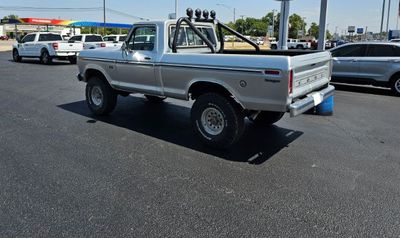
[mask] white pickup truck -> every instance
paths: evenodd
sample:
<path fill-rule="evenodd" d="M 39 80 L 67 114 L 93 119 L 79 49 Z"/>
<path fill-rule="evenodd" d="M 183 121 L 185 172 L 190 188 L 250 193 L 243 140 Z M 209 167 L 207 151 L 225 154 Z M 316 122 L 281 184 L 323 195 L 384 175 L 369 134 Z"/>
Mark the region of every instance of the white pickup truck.
<path fill-rule="evenodd" d="M 193 18 L 193 11 L 188 9 L 188 16 L 177 20 L 136 22 L 122 47 L 82 51 L 78 58 L 79 75 L 77 79 L 86 83 L 86 100 L 90 110 L 99 116 L 111 113 L 116 106 L 118 95 L 127 96 L 132 93 L 143 93 L 150 102 L 160 102 L 168 97 L 184 100 L 195 100 L 191 110 L 192 127 L 202 142 L 209 146 L 220 148 L 226 148 L 238 141 L 244 130 L 246 117 L 258 125 L 270 125 L 280 120 L 287 111 L 294 117 L 318 105 L 334 93 L 334 87 L 330 85 L 332 66 L 331 54 L 327 52 L 299 51 L 262 51 L 257 44 L 215 19 L 215 12 L 211 12 L 212 19 L 208 19 L 208 12 L 203 12 L 203 19 L 200 10 L 196 10 L 196 19 Z M 227 31 L 253 46 L 255 50 L 225 50 L 223 31 Z"/>
<path fill-rule="evenodd" d="M 103 40 L 109 44 L 111 44 L 115 47 L 121 47 L 123 43 L 126 39 L 126 36 L 128 35 L 108 35 L 103 37 Z"/>
<path fill-rule="evenodd" d="M 296 49 L 300 50 L 307 49 L 311 49 L 311 44 L 310 42 L 302 41 L 298 39 L 288 39 L 287 41 L 287 45 L 288 49 Z M 271 42 L 271 49 L 277 49 L 278 47 L 279 42 Z"/>
<path fill-rule="evenodd" d="M 69 42 L 78 42 L 83 43 L 83 49 L 92 49 L 109 47 L 114 46 L 110 43 L 105 42 L 102 36 L 97 34 L 82 34 L 80 35 L 75 35 L 69 39 Z"/>
<path fill-rule="evenodd" d="M 76 63 L 77 56 L 79 52 L 83 49 L 83 45 L 79 43 L 71 43 L 64 41 L 61 35 L 53 33 L 45 32 L 34 33 L 28 34 L 13 45 L 13 60 L 16 62 L 20 62 L 23 57 L 30 58 L 39 58 L 42 64 L 51 64 L 53 59 L 53 58 L 64 59 L 68 59 L 72 65 Z"/>

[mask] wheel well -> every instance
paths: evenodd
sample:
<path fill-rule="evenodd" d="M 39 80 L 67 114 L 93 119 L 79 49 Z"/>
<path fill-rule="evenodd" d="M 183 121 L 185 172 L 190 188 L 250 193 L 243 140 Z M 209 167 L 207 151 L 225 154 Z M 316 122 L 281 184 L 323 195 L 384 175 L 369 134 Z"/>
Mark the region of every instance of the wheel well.
<path fill-rule="evenodd" d="M 206 93 L 212 92 L 221 94 L 222 95 L 229 98 L 233 98 L 233 95 L 224 87 L 219 84 L 210 82 L 195 82 L 189 89 L 189 94 L 191 98 L 191 99 L 195 100 L 196 99 L 203 94 Z"/>
<path fill-rule="evenodd" d="M 397 79 L 400 78 L 400 72 L 396 72 L 396 73 L 392 75 L 389 82 L 389 86 L 393 84 L 392 83 Z"/>
<path fill-rule="evenodd" d="M 98 70 L 94 69 L 88 69 L 85 73 L 85 79 L 86 83 L 90 78 L 95 77 L 97 77 L 106 83 L 108 83 L 107 79 L 106 78 L 102 72 Z"/>
<path fill-rule="evenodd" d="M 42 53 L 46 51 L 48 52 L 49 51 L 45 48 L 42 48 L 40 52 Z"/>

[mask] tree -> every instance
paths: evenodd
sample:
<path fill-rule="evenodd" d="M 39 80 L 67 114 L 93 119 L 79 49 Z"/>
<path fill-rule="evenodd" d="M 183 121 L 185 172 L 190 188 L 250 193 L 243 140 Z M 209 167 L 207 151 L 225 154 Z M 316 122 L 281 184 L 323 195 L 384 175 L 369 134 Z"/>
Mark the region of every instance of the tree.
<path fill-rule="evenodd" d="M 299 34 L 299 31 L 305 29 L 306 25 L 306 24 L 303 18 L 300 16 L 296 14 L 294 14 L 289 17 L 289 22 L 290 26 L 289 31 L 289 38 L 298 38 Z"/>
<path fill-rule="evenodd" d="M 310 30 L 309 28 L 308 33 L 309 35 L 314 37 L 314 38 L 318 39 L 319 35 L 319 25 L 318 27 L 317 23 L 313 22 L 312 24 L 311 22 Z"/>
<path fill-rule="evenodd" d="M 11 14 L 7 16 L 2 17 L 4 18 L 2 19 L 18 19 L 19 17 L 17 15 Z"/>
<path fill-rule="evenodd" d="M 319 37 L 319 25 L 316 24 L 318 23 L 313 22 L 311 25 L 310 29 L 308 31 L 309 35 L 315 37 L 317 40 Z M 326 32 L 326 38 L 329 40 L 333 38 L 333 37 L 330 31 L 328 29 Z"/>

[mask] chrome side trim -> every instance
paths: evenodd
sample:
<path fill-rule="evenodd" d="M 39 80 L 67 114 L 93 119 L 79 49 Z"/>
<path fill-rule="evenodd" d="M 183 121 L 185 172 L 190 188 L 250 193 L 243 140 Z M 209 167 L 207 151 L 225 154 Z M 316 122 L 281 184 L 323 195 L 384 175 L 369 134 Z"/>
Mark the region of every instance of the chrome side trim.
<path fill-rule="evenodd" d="M 91 58 L 83 57 L 79 57 L 80 60 L 88 60 L 102 62 L 110 62 L 114 63 L 117 61 L 115 60 L 108 59 L 102 58 Z"/>
<path fill-rule="evenodd" d="M 167 67 L 180 67 L 196 69 L 207 69 L 222 70 L 229 71 L 257 73 L 263 73 L 264 71 L 265 70 L 259 69 L 240 68 L 222 67 L 206 65 L 196 65 L 182 64 L 162 63 L 158 63 L 154 65 L 156 66 Z"/>

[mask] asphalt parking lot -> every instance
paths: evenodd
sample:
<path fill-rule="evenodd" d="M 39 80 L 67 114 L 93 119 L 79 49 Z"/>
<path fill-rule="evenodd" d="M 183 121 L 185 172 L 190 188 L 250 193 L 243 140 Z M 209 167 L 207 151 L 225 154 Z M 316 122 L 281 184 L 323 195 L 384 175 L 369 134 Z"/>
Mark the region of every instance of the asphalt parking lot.
<path fill-rule="evenodd" d="M 90 114 L 84 100 L 84 84 L 75 80 L 76 66 L 59 61 L 50 66 L 41 65 L 35 60 L 26 60 L 22 63 L 11 62 L 11 52 L 0 53 L 0 237 L 269 237 L 400 237 L 400 155 L 399 98 L 394 97 L 385 89 L 339 85 L 335 100 L 335 114 L 331 117 L 305 115 L 292 119 L 287 116 L 275 126 L 261 129 L 249 124 L 245 136 L 238 145 L 228 151 L 216 151 L 201 146 L 192 133 L 189 124 L 190 103 L 168 100 L 160 105 L 151 104 L 140 96 L 120 97 L 116 111 L 110 117 L 96 118 Z"/>

